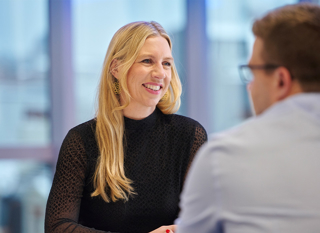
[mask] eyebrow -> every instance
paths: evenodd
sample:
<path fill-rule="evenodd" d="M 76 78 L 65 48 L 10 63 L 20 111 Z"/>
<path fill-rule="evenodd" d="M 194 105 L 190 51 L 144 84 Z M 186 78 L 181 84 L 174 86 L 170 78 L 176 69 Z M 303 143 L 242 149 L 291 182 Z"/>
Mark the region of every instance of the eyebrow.
<path fill-rule="evenodd" d="M 137 57 L 139 58 L 144 57 L 148 57 L 155 58 L 152 54 L 142 54 Z M 172 60 L 173 62 L 174 58 L 170 56 L 171 57 L 165 57 L 164 60 Z"/>

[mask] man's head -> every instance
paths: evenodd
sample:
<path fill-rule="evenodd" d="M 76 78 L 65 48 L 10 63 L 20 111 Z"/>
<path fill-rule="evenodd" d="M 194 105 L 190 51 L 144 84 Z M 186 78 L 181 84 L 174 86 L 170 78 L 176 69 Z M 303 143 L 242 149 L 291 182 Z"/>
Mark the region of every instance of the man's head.
<path fill-rule="evenodd" d="M 311 4 L 297 4 L 282 7 L 270 12 L 262 18 L 255 21 L 252 30 L 256 38 L 251 59 L 249 65 L 253 67 L 258 65 L 259 66 L 273 65 L 274 68 L 262 69 L 252 69 L 254 79 L 249 85 L 249 89 L 251 93 L 255 110 L 257 114 L 261 113 L 273 104 L 291 95 L 301 92 L 320 92 L 320 6 Z"/>

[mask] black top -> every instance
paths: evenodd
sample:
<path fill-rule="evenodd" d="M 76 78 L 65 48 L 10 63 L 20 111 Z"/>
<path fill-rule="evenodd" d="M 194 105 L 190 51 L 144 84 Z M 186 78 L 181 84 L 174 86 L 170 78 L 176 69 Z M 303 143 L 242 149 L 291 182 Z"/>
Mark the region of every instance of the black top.
<path fill-rule="evenodd" d="M 149 232 L 163 225 L 171 225 L 178 216 L 179 209 L 178 205 L 180 194 L 187 171 L 196 152 L 207 139 L 206 131 L 199 123 L 189 118 L 174 114 L 165 116 L 157 107 L 153 114 L 142 120 L 133 120 L 125 117 L 125 139 L 126 143 L 124 164 L 126 176 L 133 181 L 132 185 L 137 195 L 132 196 L 127 202 L 121 201 L 106 203 L 100 196 L 91 198 L 90 194 L 94 191 L 92 182 L 99 151 L 95 137 L 96 120 L 91 120 L 71 129 L 64 140 L 60 151 L 55 174 L 46 209 L 45 232 L 101 232 L 105 231 L 116 232 L 141 233 Z"/>

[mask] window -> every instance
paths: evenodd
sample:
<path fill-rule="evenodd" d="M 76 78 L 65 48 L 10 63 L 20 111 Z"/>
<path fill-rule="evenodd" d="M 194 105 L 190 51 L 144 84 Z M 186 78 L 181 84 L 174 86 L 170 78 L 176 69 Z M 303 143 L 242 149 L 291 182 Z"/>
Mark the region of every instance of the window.
<path fill-rule="evenodd" d="M 0 1 L 0 29 L 1 33 L 0 42 L 0 140 L 0 147 L 7 146 L 44 146 L 50 143 L 49 99 L 48 84 L 48 48 L 47 50 L 48 26 L 47 1 L 43 0 L 32 0 L 28 1 L 20 0 L 9 1 L 9 0 Z"/>
<path fill-rule="evenodd" d="M 251 115 L 251 113 L 245 85 L 241 83 L 237 68 L 239 64 L 246 63 L 250 55 L 254 39 L 251 28 L 254 18 L 258 17 L 270 10 L 283 5 L 297 3 L 297 0 L 280 0 L 260 1 L 248 0 L 250 1 L 227 0 L 207 0 L 207 34 L 209 41 L 209 79 L 211 90 L 209 94 L 212 105 L 209 113 L 212 120 L 209 131 L 214 132 L 223 130 L 238 124 Z"/>
<path fill-rule="evenodd" d="M 0 159 L 0 232 L 30 232 L 39 233 L 43 232 L 43 225 L 45 205 L 52 180 L 52 169 L 40 161 L 50 158 L 50 145 L 51 141 L 50 132 L 50 102 L 48 72 L 49 68 L 48 41 L 48 2 L 44 0 L 1 0 L 0 5 L 0 29 L 1 33 L 0 40 Z M 2 159 L 11 157 L 16 159 Z"/>

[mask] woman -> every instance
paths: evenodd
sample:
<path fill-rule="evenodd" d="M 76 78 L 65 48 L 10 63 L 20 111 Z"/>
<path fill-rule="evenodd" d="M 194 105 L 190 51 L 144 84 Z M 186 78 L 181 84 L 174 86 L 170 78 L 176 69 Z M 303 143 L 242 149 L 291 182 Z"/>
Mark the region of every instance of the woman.
<path fill-rule="evenodd" d="M 206 131 L 199 123 L 189 118 L 172 114 L 178 110 L 180 104 L 181 86 L 174 64 L 171 52 L 171 40 L 162 27 L 156 22 L 135 22 L 126 25 L 117 31 L 110 43 L 105 59 L 99 90 L 99 104 L 96 118 L 80 125 L 69 131 L 61 147 L 56 172 L 47 205 L 45 228 L 46 232 L 106 232 L 155 233 L 174 232 L 173 222 L 178 214 L 179 197 L 188 168 L 197 150 L 207 139 Z"/>

